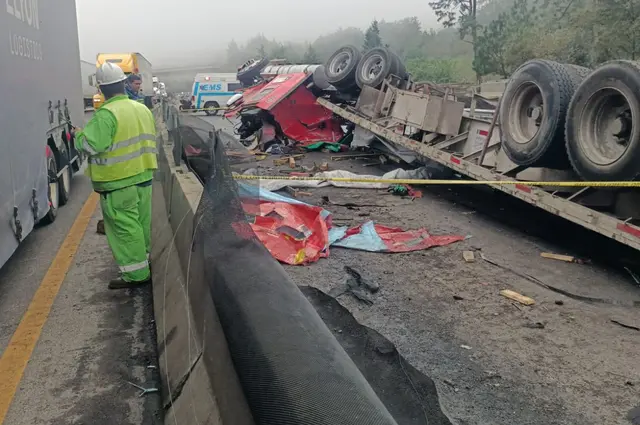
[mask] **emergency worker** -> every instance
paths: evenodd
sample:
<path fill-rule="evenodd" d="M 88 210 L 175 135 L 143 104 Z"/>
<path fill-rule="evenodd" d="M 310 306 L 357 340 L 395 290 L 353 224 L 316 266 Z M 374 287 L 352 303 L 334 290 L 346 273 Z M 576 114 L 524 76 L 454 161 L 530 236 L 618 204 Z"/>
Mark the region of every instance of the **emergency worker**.
<path fill-rule="evenodd" d="M 149 263 L 151 221 L 151 200 L 153 171 L 157 169 L 155 120 L 152 113 L 145 105 L 129 99 L 125 93 L 125 73 L 116 65 L 107 62 L 96 71 L 96 79 L 106 100 L 84 129 L 74 129 L 76 148 L 88 154 L 88 172 L 95 191 L 99 193 L 107 240 L 122 275 L 108 284 L 110 289 L 134 288 L 151 282 Z"/>
<path fill-rule="evenodd" d="M 142 80 L 140 76 L 135 74 L 131 74 L 127 77 L 126 84 L 126 93 L 129 99 L 142 103 L 145 101 L 145 97 L 140 94 L 141 84 L 142 84 Z"/>

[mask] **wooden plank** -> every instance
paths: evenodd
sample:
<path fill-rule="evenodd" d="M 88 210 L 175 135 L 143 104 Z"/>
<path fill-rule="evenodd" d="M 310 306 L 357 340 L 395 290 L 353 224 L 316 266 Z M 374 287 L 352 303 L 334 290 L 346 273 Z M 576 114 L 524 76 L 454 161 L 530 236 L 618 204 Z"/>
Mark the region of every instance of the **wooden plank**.
<path fill-rule="evenodd" d="M 502 296 L 515 301 L 523 305 L 530 306 L 535 304 L 535 300 L 529 297 L 523 295 L 511 290 L 501 290 L 500 293 Z"/>

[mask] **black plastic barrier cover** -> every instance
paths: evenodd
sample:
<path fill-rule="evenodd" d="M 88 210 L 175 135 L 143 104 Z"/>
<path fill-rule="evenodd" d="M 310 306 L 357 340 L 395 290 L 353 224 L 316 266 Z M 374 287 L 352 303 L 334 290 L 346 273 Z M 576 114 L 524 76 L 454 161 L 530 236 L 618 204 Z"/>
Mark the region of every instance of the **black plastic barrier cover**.
<path fill-rule="evenodd" d="M 255 237 L 245 217 L 224 145 L 228 143 L 217 132 L 213 138 L 207 130 L 181 128 L 183 146 L 201 144 L 200 157 L 208 150 L 210 156 L 204 192 L 197 211 L 192 254 L 205 264 L 205 276 L 226 337 L 233 361 L 256 424 L 283 425 L 371 425 L 396 423 L 376 394 L 309 302 L 283 269 Z"/>

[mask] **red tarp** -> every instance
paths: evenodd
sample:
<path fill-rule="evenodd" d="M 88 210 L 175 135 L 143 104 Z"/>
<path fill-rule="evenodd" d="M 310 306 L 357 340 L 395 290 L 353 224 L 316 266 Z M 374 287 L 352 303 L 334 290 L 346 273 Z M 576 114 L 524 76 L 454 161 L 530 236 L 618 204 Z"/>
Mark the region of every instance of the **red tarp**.
<path fill-rule="evenodd" d="M 258 238 L 278 261 L 286 264 L 297 265 L 312 263 L 329 255 L 329 244 L 334 243 L 340 247 L 377 252 L 397 253 L 423 250 L 433 247 L 446 245 L 465 239 L 461 236 L 431 236 L 426 229 L 408 230 L 376 224 L 370 222 L 346 230 L 342 228 L 345 233 L 334 240 L 330 241 L 331 215 L 323 217 L 323 208 L 302 204 L 292 204 L 284 202 L 245 200 L 243 206 L 246 213 L 254 218 L 251 227 Z"/>

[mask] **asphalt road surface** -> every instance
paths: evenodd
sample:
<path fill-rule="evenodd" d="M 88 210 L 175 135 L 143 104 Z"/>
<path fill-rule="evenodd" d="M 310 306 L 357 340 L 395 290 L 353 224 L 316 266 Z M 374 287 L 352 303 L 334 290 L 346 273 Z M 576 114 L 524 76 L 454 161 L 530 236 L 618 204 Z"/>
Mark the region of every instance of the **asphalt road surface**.
<path fill-rule="evenodd" d="M 97 194 L 93 194 L 89 179 L 80 173 L 73 178 L 71 201 L 59 210 L 58 218 L 53 224 L 35 229 L 0 272 L 0 424 L 8 425 L 67 424 L 154 424 L 160 401 L 158 393 L 139 397 L 141 391 L 130 383 L 145 387 L 156 387 L 155 358 L 155 339 L 150 289 L 111 291 L 107 289 L 108 281 L 117 276 L 117 269 L 104 237 L 96 233 L 96 225 L 101 216 Z"/>

